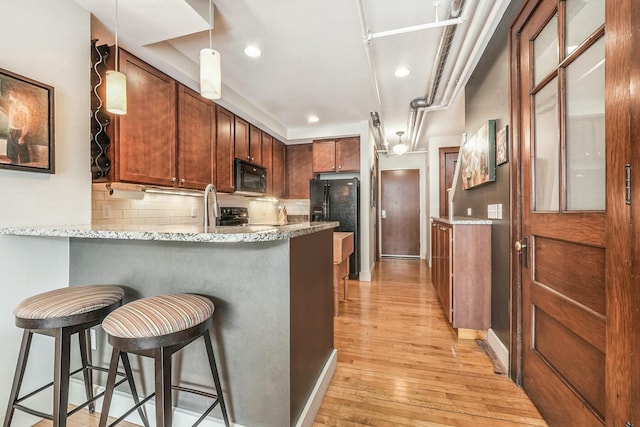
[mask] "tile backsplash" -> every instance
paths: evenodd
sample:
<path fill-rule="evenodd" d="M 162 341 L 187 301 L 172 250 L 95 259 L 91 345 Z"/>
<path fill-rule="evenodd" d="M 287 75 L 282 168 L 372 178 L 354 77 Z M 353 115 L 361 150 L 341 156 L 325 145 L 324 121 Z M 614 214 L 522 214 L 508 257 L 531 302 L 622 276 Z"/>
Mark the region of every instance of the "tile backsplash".
<path fill-rule="evenodd" d="M 110 195 L 105 183 L 94 183 L 92 190 L 92 223 L 97 225 L 112 224 L 133 224 L 137 225 L 154 224 L 164 225 L 179 224 L 203 224 L 203 198 L 201 194 L 192 195 L 162 194 L 143 192 L 141 185 L 121 183 L 113 183 L 114 194 Z M 284 206 L 287 211 L 289 222 L 301 222 L 308 221 L 309 216 L 309 199 L 298 199 L 269 201 L 253 198 L 220 193 L 218 198 L 221 206 L 232 206 L 247 207 L 249 212 L 249 222 L 253 224 L 277 224 L 277 215 L 279 207 Z"/>

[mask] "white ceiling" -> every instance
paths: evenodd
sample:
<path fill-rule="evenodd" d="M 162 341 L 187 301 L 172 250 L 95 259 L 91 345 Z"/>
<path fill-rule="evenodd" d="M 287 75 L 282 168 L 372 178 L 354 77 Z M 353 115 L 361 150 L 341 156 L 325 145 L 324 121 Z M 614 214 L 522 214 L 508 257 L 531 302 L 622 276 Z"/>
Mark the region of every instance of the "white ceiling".
<path fill-rule="evenodd" d="M 407 130 L 411 99 L 425 97 L 428 91 L 442 27 L 375 39 L 370 42 L 371 68 L 365 49 L 364 34 L 447 20 L 451 0 L 270 0 L 214 0 L 214 16 L 213 47 L 221 53 L 223 89 L 221 104 L 287 142 L 297 142 L 313 138 L 358 133 L 363 121 L 369 121 L 372 110 L 380 113 L 387 140 L 392 144 L 397 141 L 396 131 Z M 198 58 L 200 49 L 208 47 L 208 0 L 118 0 L 118 39 L 121 46 L 197 91 L 199 84 Z M 508 4 L 510 0 L 466 0 L 462 15 L 468 19 L 457 27 L 449 62 L 434 107 L 447 107 L 456 100 Z M 92 33 L 102 43 L 113 43 L 115 20 L 115 0 L 74 0 L 94 15 Z M 257 46 L 264 52 L 259 58 L 248 58 L 242 51 L 249 44 Z M 397 78 L 392 74 L 400 65 L 412 71 L 407 77 Z M 377 78 L 381 104 L 377 99 L 373 81 L 373 72 Z M 417 149 L 425 148 L 425 123 Z M 319 123 L 308 124 L 307 117 L 312 114 L 319 117 Z M 438 123 L 439 132 L 446 132 L 446 125 Z"/>

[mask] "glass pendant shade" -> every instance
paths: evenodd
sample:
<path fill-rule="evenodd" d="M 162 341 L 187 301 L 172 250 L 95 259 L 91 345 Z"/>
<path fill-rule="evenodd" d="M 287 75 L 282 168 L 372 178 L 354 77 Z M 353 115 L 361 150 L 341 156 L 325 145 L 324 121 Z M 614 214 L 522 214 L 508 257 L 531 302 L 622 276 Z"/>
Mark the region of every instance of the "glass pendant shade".
<path fill-rule="evenodd" d="M 398 155 L 401 155 L 407 152 L 408 150 L 408 146 L 405 144 L 401 142 L 393 146 L 393 152 Z"/>
<path fill-rule="evenodd" d="M 221 99 L 221 68 L 220 55 L 216 50 L 208 48 L 200 50 L 200 92 L 202 96 L 208 99 Z"/>
<path fill-rule="evenodd" d="M 126 114 L 127 110 L 126 74 L 113 70 L 108 70 L 106 73 L 106 108 L 108 112 L 120 115 Z"/>

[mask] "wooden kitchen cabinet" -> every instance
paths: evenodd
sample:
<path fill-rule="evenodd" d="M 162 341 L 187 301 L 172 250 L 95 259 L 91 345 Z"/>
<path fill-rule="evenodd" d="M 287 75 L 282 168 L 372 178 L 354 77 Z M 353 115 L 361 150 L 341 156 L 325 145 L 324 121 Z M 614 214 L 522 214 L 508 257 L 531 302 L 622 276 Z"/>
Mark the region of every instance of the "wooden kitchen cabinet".
<path fill-rule="evenodd" d="M 182 85 L 178 85 L 178 186 L 183 188 L 198 189 L 204 189 L 208 183 L 214 183 L 215 153 L 215 104 L 204 98 L 198 93 Z"/>
<path fill-rule="evenodd" d="M 216 104 L 216 123 L 215 178 L 215 183 L 217 191 L 222 192 L 234 192 L 234 133 L 235 117 L 232 113 Z"/>
<path fill-rule="evenodd" d="M 313 163 L 313 153 L 312 144 L 300 144 L 298 145 L 288 145 L 286 148 L 286 167 L 287 197 L 293 199 L 304 199 L 309 198 L 309 181 L 314 178 Z"/>
<path fill-rule="evenodd" d="M 264 162 L 262 152 L 262 146 L 264 142 L 265 137 L 269 136 L 263 132 L 258 128 L 250 124 L 249 139 L 249 152 L 248 156 L 250 159 L 250 163 L 261 166 L 264 166 Z"/>
<path fill-rule="evenodd" d="M 458 331 L 459 337 L 478 337 L 477 331 L 485 332 L 491 325 L 491 224 L 484 221 L 463 220 L 459 222 L 433 218 L 432 223 L 432 281 L 439 299 L 449 320 Z"/>
<path fill-rule="evenodd" d="M 261 131 L 261 165 L 266 169 L 267 173 L 267 193 L 273 196 L 273 177 L 274 173 L 273 166 L 273 138 L 269 135 Z"/>
<path fill-rule="evenodd" d="M 174 186 L 177 181 L 176 147 L 177 109 L 177 92 L 175 80 L 121 49 L 119 57 L 119 70 L 127 75 L 127 84 L 128 110 L 126 115 L 113 116 L 114 166 L 112 180 L 168 186 Z"/>
<path fill-rule="evenodd" d="M 250 124 L 246 121 L 235 115 L 234 126 L 235 126 L 234 133 L 235 137 L 234 141 L 235 153 L 235 158 L 237 158 L 256 165 L 262 166 L 262 154 L 261 150 L 262 142 L 262 131 L 258 128 Z"/>
<path fill-rule="evenodd" d="M 360 167 L 360 141 L 359 137 L 351 137 L 347 138 L 343 138 L 313 141 L 313 172 L 317 173 L 328 172 L 359 171 Z"/>
<path fill-rule="evenodd" d="M 249 123 L 243 119 L 239 117 L 234 115 L 234 153 L 235 157 L 244 161 L 250 162 L 249 147 Z"/>
<path fill-rule="evenodd" d="M 286 147 L 282 142 L 272 139 L 272 187 L 272 194 L 274 197 L 281 198 L 285 197 L 286 193 L 286 187 L 287 155 Z"/>

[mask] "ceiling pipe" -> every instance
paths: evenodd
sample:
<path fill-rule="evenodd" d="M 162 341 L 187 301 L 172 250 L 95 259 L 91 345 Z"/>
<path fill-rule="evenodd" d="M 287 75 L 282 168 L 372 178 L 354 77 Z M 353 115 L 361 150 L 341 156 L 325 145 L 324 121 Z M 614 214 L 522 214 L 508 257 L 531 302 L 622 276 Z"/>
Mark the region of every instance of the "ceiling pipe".
<path fill-rule="evenodd" d="M 465 38 L 464 42 L 460 50 L 461 54 L 456 61 L 449 81 L 443 93 L 441 104 L 449 106 L 457 95 L 460 90 L 466 85 L 471 73 L 477 64 L 489 41 L 490 37 L 494 32 L 509 4 L 510 0 L 497 0 L 491 3 L 479 2 L 478 7 L 490 8 L 490 10 L 479 13 L 478 26 L 479 28 L 478 35 Z M 483 41 L 478 44 L 477 41 Z M 464 69 L 460 70 L 464 65 Z"/>
<path fill-rule="evenodd" d="M 418 111 L 432 106 L 439 87 L 445 66 L 449 55 L 452 42 L 457 26 L 455 25 L 450 25 L 445 27 L 439 43 L 433 70 L 432 77 L 429 87 L 429 91 L 425 97 L 415 99 L 411 101 L 408 123 L 408 138 L 411 152 L 417 147 L 418 133 L 416 127 Z M 447 21 L 461 19 L 463 23 L 466 18 L 460 17 L 466 0 L 453 0 L 451 4 Z"/>
<path fill-rule="evenodd" d="M 372 33 L 368 35 L 369 40 L 401 34 L 417 31 L 444 27 L 456 25 L 464 22 L 464 18 L 458 17 L 459 18 L 449 19 L 444 21 L 440 21 L 436 20 L 435 22 L 402 28 Z"/>
<path fill-rule="evenodd" d="M 378 80 L 376 71 L 374 66 L 373 55 L 371 47 L 370 33 L 367 27 L 362 0 L 355 0 L 360 20 L 363 42 L 370 73 L 375 96 L 378 107 L 376 112 L 371 113 L 373 119 L 373 113 L 375 113 L 378 125 L 374 127 L 374 136 L 376 147 L 380 149 L 385 146 L 384 127 L 381 116 L 382 106 L 382 102 Z"/>

